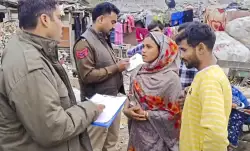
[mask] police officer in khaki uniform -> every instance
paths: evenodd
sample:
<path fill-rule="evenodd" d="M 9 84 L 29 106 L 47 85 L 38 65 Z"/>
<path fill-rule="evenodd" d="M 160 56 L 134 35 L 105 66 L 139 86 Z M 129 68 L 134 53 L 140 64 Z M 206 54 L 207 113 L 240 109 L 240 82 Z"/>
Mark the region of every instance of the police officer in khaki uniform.
<path fill-rule="evenodd" d="M 122 60 L 118 62 L 113 50 L 110 42 L 108 38 L 109 33 L 114 27 L 117 21 L 117 15 L 119 14 L 119 10 L 111 3 L 106 2 L 98 5 L 94 8 L 92 13 L 93 25 L 91 28 L 87 29 L 87 31 L 81 35 L 81 39 L 77 41 L 74 47 L 74 55 L 78 72 L 81 91 L 81 98 L 84 100 L 85 97 L 91 98 L 96 93 L 109 95 L 116 96 L 123 88 L 123 83 L 122 76 L 121 72 L 125 70 L 126 66 L 130 63 L 128 59 Z M 120 114 L 108 129 L 99 127 L 90 127 L 88 131 L 94 151 L 112 151 L 116 150 L 115 147 L 118 140 L 120 121 Z"/>
<path fill-rule="evenodd" d="M 66 72 L 58 61 L 58 54 L 57 44 L 60 39 L 62 31 L 61 12 L 57 4 L 56 0 L 19 0 L 18 9 L 19 25 L 23 30 L 14 35 L 7 45 L 2 57 L 2 66 L 0 70 L 0 151 L 92 151 L 91 144 L 87 132 L 87 128 L 99 115 L 103 108 L 103 105 L 96 105 L 90 102 L 82 102 L 77 105 L 75 97 Z"/>

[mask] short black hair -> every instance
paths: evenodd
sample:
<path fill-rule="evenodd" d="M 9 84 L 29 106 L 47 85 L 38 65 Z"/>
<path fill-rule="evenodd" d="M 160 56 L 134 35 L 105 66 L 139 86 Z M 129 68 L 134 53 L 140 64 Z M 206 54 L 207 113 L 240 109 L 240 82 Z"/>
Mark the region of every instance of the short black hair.
<path fill-rule="evenodd" d="M 195 21 L 191 22 L 187 22 L 183 24 L 180 25 L 177 31 L 179 32 L 185 29 L 190 25 L 193 24 L 197 24 L 195 23 L 199 24 L 201 22 Z"/>
<path fill-rule="evenodd" d="M 140 20 L 136 20 L 138 21 L 135 21 L 135 26 L 138 27 L 139 26 L 141 28 L 145 28 L 145 27 L 144 23 Z"/>
<path fill-rule="evenodd" d="M 216 39 L 216 36 L 213 30 L 209 25 L 203 23 L 199 23 L 197 22 L 193 24 L 191 24 L 187 27 L 186 27 L 184 31 L 179 34 L 176 39 L 176 43 L 179 44 L 181 41 L 186 39 L 188 44 L 193 47 L 195 47 L 200 43 L 202 42 L 203 43 L 211 50 L 213 49 Z"/>
<path fill-rule="evenodd" d="M 39 18 L 41 14 L 47 14 L 53 17 L 52 13 L 56 10 L 56 6 L 58 5 L 58 1 L 56 0 L 19 0 L 18 3 L 18 11 L 19 27 L 25 29 L 35 29 L 37 25 L 38 21 L 38 17 Z"/>
<path fill-rule="evenodd" d="M 180 25 L 179 26 L 177 31 L 179 32 L 187 28 L 190 24 L 190 22 L 185 22 L 187 23 L 184 23 Z"/>
<path fill-rule="evenodd" d="M 180 25 L 179 26 L 177 31 L 179 32 L 185 29 L 191 24 L 201 23 L 197 21 L 192 21 L 194 22 L 187 22 Z"/>
<path fill-rule="evenodd" d="M 147 27 L 149 31 L 150 31 L 155 28 L 158 27 L 162 30 L 164 29 L 164 26 L 161 21 L 157 20 L 156 21 L 152 21 L 148 26 L 149 27 Z"/>
<path fill-rule="evenodd" d="M 120 10 L 113 4 L 108 2 L 105 2 L 101 3 L 97 5 L 96 6 L 93 10 L 92 13 L 92 19 L 94 23 L 99 16 L 107 14 L 111 14 L 113 12 L 117 14 L 118 16 L 120 12 Z"/>

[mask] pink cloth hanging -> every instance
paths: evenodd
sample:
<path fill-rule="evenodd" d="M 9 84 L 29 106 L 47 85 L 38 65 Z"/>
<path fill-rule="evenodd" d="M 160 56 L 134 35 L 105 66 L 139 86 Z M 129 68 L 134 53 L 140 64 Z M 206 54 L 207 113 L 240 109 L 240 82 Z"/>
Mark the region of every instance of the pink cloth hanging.
<path fill-rule="evenodd" d="M 123 32 L 126 33 L 127 33 L 127 31 L 128 23 L 126 22 L 124 22 L 123 27 Z"/>
<path fill-rule="evenodd" d="M 167 35 L 168 37 L 172 37 L 173 33 L 170 27 L 168 27 L 167 30 Z"/>
<path fill-rule="evenodd" d="M 128 17 L 128 30 L 130 34 L 132 32 L 134 27 L 135 27 L 134 17 L 131 15 L 129 16 Z"/>
<path fill-rule="evenodd" d="M 118 22 L 117 24 L 116 22 L 115 31 L 115 44 L 119 45 L 122 44 L 123 44 L 123 28 L 122 24 Z"/>
<path fill-rule="evenodd" d="M 128 33 L 127 32 L 131 33 L 135 27 L 134 17 L 131 15 L 129 15 L 129 17 L 128 15 L 124 24 L 124 28 L 123 29 L 124 33 Z"/>
<path fill-rule="evenodd" d="M 140 43 L 141 43 L 148 34 L 149 33 L 147 29 L 143 28 L 136 28 L 136 38 L 139 44 Z"/>

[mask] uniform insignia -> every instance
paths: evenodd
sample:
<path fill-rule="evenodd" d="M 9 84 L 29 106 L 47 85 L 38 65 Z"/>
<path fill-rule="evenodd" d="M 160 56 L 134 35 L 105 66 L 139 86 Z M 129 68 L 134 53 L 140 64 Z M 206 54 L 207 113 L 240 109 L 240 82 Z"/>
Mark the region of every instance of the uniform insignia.
<path fill-rule="evenodd" d="M 76 51 L 76 55 L 77 59 L 82 59 L 88 56 L 88 48 L 83 48 L 85 49 L 79 50 Z"/>

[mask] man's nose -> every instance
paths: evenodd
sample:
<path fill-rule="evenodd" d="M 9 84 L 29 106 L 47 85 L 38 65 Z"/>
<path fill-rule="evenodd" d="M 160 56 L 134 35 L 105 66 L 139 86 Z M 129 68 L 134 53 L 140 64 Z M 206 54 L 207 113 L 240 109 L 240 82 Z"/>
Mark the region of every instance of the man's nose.
<path fill-rule="evenodd" d="M 146 53 L 144 52 L 146 51 L 144 47 L 142 50 L 142 53 Z"/>
<path fill-rule="evenodd" d="M 180 59 L 183 59 L 184 57 L 184 53 L 181 51 L 179 51 L 179 55 Z"/>

